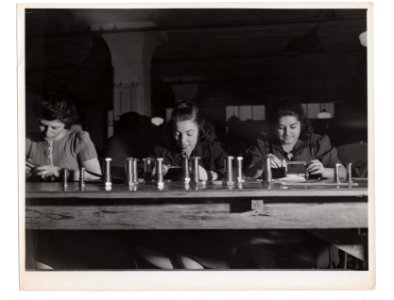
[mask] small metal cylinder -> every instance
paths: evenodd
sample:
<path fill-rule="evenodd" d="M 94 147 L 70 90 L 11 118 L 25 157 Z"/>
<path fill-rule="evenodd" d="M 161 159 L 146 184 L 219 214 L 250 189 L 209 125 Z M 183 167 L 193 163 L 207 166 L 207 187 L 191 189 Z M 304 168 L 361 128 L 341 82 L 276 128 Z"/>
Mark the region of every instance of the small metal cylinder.
<path fill-rule="evenodd" d="M 234 157 L 232 156 L 228 156 L 226 160 L 226 181 L 227 185 L 232 185 L 234 183 L 233 178 L 233 162 L 232 164 Z"/>
<path fill-rule="evenodd" d="M 193 181 L 194 183 L 198 183 L 199 181 L 199 161 L 200 157 L 194 157 L 192 158 L 193 160 L 192 169 Z"/>
<path fill-rule="evenodd" d="M 265 175 L 265 179 L 267 182 L 271 182 L 272 180 L 271 162 L 271 157 L 268 155 L 266 156 L 265 173 L 264 171 Z"/>
<path fill-rule="evenodd" d="M 138 184 L 138 167 L 137 162 L 138 164 L 138 160 L 139 159 L 135 158 L 133 160 L 133 180 L 135 184 Z"/>
<path fill-rule="evenodd" d="M 156 181 L 158 186 L 164 185 L 163 176 L 163 158 L 156 158 Z"/>
<path fill-rule="evenodd" d="M 284 170 L 284 177 L 285 177 L 287 176 L 288 170 L 287 162 L 284 158 L 282 161 L 282 167 Z"/>
<path fill-rule="evenodd" d="M 62 174 L 63 186 L 66 187 L 68 186 L 68 179 L 69 173 L 67 168 L 63 168 L 62 170 Z"/>
<path fill-rule="evenodd" d="M 128 186 L 132 186 L 134 185 L 133 170 L 133 162 L 134 158 L 127 158 L 126 161 L 126 170 L 127 180 Z"/>
<path fill-rule="evenodd" d="M 143 175 L 144 181 L 148 182 L 151 181 L 152 177 L 152 160 L 149 156 L 148 158 L 143 158 L 144 169 L 144 173 Z"/>
<path fill-rule="evenodd" d="M 137 191 L 137 185 L 129 185 L 129 190 L 130 192 L 134 192 Z"/>
<path fill-rule="evenodd" d="M 105 158 L 105 173 L 104 180 L 105 186 L 112 186 L 111 175 L 111 163 L 112 159 L 110 158 Z"/>
<path fill-rule="evenodd" d="M 82 187 L 85 186 L 85 169 L 84 167 L 80 167 L 79 185 Z"/>
<path fill-rule="evenodd" d="M 335 183 L 340 183 L 339 169 L 341 165 L 342 164 L 337 163 L 336 165 L 335 163 L 334 173 L 334 177 Z"/>
<path fill-rule="evenodd" d="M 242 156 L 238 156 L 237 159 L 237 181 L 239 182 L 243 182 L 242 165 L 243 158 Z"/>
<path fill-rule="evenodd" d="M 182 159 L 182 169 L 184 181 L 185 183 L 189 183 L 190 182 L 189 165 L 188 158 L 185 154 Z"/>
<path fill-rule="evenodd" d="M 347 179 L 348 183 L 353 183 L 352 176 L 352 163 L 348 163 L 347 166 Z"/>

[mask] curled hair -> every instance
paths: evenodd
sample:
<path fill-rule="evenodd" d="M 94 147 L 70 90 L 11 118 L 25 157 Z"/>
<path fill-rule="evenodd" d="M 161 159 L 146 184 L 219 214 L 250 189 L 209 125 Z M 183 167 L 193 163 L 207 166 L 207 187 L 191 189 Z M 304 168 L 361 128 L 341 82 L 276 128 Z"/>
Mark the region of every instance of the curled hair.
<path fill-rule="evenodd" d="M 272 133 L 275 127 L 278 123 L 281 117 L 288 116 L 293 116 L 297 118 L 301 125 L 301 129 L 300 138 L 304 140 L 313 132 L 313 130 L 309 120 L 306 116 L 303 108 L 301 104 L 295 100 L 289 99 L 283 99 L 285 100 L 280 100 L 272 104 L 267 110 L 267 119 L 270 124 Z"/>
<path fill-rule="evenodd" d="M 73 124 L 77 123 L 78 119 L 78 115 L 76 107 L 63 95 L 52 93 L 45 96 L 40 103 L 36 104 L 34 108 L 35 113 L 38 118 L 43 119 L 49 121 L 58 120 L 63 123 L 64 123 L 66 128 L 70 127 Z"/>
<path fill-rule="evenodd" d="M 199 129 L 199 141 L 203 143 L 209 143 L 215 141 L 216 137 L 213 125 L 206 121 L 202 116 L 200 111 L 198 107 L 195 103 L 188 101 L 182 101 L 177 103 L 176 104 L 174 110 L 173 110 L 169 126 L 171 132 L 170 136 L 173 137 L 172 132 L 173 132 L 177 122 L 182 121 L 190 121 L 195 122 Z"/>

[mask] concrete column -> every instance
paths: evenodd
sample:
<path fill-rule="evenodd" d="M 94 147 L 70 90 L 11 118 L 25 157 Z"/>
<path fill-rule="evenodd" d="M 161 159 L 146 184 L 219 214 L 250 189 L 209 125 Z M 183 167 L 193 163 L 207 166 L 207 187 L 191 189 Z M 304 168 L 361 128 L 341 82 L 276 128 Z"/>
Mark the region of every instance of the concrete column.
<path fill-rule="evenodd" d="M 127 112 L 133 111 L 146 116 L 151 116 L 151 59 L 155 49 L 166 39 L 165 33 L 157 32 L 123 32 L 119 33 L 114 32 L 101 34 L 108 45 L 111 54 L 114 77 L 114 96 L 113 100 L 114 114 L 114 121 L 119 120 L 120 115 Z"/>

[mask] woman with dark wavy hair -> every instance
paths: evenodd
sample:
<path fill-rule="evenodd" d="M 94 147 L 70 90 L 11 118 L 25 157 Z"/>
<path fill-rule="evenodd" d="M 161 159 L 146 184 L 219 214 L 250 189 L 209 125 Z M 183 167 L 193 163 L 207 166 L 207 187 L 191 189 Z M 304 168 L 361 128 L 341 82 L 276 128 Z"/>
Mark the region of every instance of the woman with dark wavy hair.
<path fill-rule="evenodd" d="M 163 173 L 168 178 L 174 180 L 180 179 L 180 174 L 172 170 L 179 170 L 179 168 L 170 168 L 170 166 L 182 166 L 182 160 L 184 156 L 189 157 L 200 156 L 199 175 L 200 181 L 222 179 L 224 172 L 224 162 L 227 155 L 218 141 L 216 141 L 213 127 L 203 119 L 198 108 L 193 102 L 178 102 L 174 109 L 168 126 L 167 147 L 155 147 L 156 157 L 163 157 Z M 184 231 L 164 231 L 159 234 L 154 232 L 139 234 L 140 242 L 136 250 L 142 258 L 151 265 L 161 269 L 174 269 L 178 268 L 195 269 L 211 268 L 216 269 L 228 269 L 231 255 L 231 246 L 227 245 L 229 241 L 223 231 L 196 231 L 192 234 Z"/>
<path fill-rule="evenodd" d="M 28 136 L 26 140 L 26 160 L 31 163 L 26 168 L 26 173 L 29 178 L 31 176 L 40 178 L 43 180 L 55 180 L 59 178 L 61 168 L 68 168 L 74 180 L 79 179 L 79 167 L 85 167 L 87 170 L 101 175 L 101 171 L 95 147 L 88 133 L 84 131 L 75 131 L 70 129 L 77 119 L 77 111 L 75 107 L 67 98 L 60 94 L 50 93 L 35 107 L 35 112 L 40 122 L 39 128 L 40 132 L 39 134 Z M 95 176 L 87 174 L 86 179 L 95 179 Z"/>
<path fill-rule="evenodd" d="M 35 179 L 49 181 L 58 180 L 61 176 L 61 168 L 68 168 L 72 180 L 79 180 L 79 167 L 83 167 L 97 174 L 102 174 L 95 147 L 88 133 L 84 131 L 71 129 L 77 120 L 77 109 L 64 95 L 56 93 L 50 93 L 33 108 L 39 122 L 40 133 L 33 135 L 29 135 L 26 139 L 26 175 L 28 180 Z M 82 237 L 72 235 L 72 232 L 28 231 L 26 235 L 27 268 L 38 269 L 68 269 L 74 264 L 81 266 L 87 261 L 83 253 L 88 250 L 85 245 L 91 245 L 87 240 L 91 241 L 90 234 Z M 94 175 L 86 174 L 85 179 L 97 179 Z"/>
<path fill-rule="evenodd" d="M 193 102 L 183 101 L 177 104 L 173 111 L 171 119 L 168 128 L 168 143 L 167 147 L 156 147 L 155 151 L 156 157 L 163 157 L 163 174 L 170 178 L 175 176 L 169 172 L 171 166 L 182 166 L 182 159 L 185 155 L 189 158 L 195 156 L 200 156 L 199 174 L 200 180 L 212 180 L 221 179 L 224 174 L 224 162 L 227 155 L 219 143 L 216 139 L 213 126 L 202 117 L 199 109 Z"/>
<path fill-rule="evenodd" d="M 248 149 L 245 161 L 246 167 L 246 175 L 252 178 L 258 178 L 264 173 L 267 154 L 271 157 L 271 167 L 273 171 L 281 166 L 283 161 L 306 161 L 306 171 L 312 176 L 333 179 L 335 164 L 341 164 L 339 177 L 346 177 L 346 171 L 338 158 L 336 148 L 331 145 L 329 137 L 312 133 L 312 129 L 301 104 L 293 100 L 286 99 L 278 101 L 267 109 L 267 119 L 269 123 L 271 136 L 266 140 L 258 139 L 255 144 Z M 338 249 L 321 237 L 318 232 L 311 234 L 305 231 L 297 230 L 267 230 L 258 232 L 250 232 L 244 235 L 243 251 L 247 248 L 253 262 L 253 267 L 264 268 L 327 268 L 336 267 L 339 262 Z"/>
<path fill-rule="evenodd" d="M 253 178 L 257 178 L 261 176 L 265 167 L 266 156 L 270 153 L 271 161 L 271 168 L 275 169 L 281 167 L 283 160 L 290 161 L 307 161 L 306 170 L 312 176 L 316 176 L 324 178 L 333 178 L 335 165 L 337 163 L 341 164 L 339 174 L 341 178 L 346 177 L 346 171 L 338 158 L 336 148 L 332 146 L 329 137 L 312 133 L 312 128 L 305 114 L 301 104 L 293 100 L 286 100 L 275 102 L 267 111 L 267 117 L 270 127 L 271 137 L 267 140 L 258 139 L 254 145 L 248 149 L 245 162 L 247 176 Z"/>

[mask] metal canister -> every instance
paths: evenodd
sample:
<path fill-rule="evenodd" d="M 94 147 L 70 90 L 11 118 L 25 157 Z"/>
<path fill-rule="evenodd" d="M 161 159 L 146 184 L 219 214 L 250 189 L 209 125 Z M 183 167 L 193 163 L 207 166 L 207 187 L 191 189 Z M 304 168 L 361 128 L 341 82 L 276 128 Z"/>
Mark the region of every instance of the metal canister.
<path fill-rule="evenodd" d="M 199 181 L 199 161 L 200 157 L 196 156 L 197 157 L 192 157 L 193 162 L 192 165 L 192 171 L 193 181 L 194 183 L 198 183 Z"/>
<path fill-rule="evenodd" d="M 143 158 L 144 170 L 144 175 L 143 173 L 144 181 L 148 182 L 151 181 L 152 177 L 152 159 L 149 157 L 145 158 Z"/>
<path fill-rule="evenodd" d="M 85 169 L 84 167 L 80 167 L 79 182 L 80 187 L 86 186 L 85 185 Z"/>
<path fill-rule="evenodd" d="M 242 156 L 238 156 L 237 159 L 237 180 L 238 182 L 242 182 L 244 181 L 243 178 L 242 169 L 242 165 L 243 157 Z"/>
<path fill-rule="evenodd" d="M 288 172 L 288 167 L 287 162 L 284 158 L 282 161 L 282 165 L 281 166 L 284 171 L 284 177 L 286 177 Z"/>
<path fill-rule="evenodd" d="M 271 163 L 271 159 L 270 155 L 268 155 L 266 156 L 265 171 L 265 180 L 268 182 L 272 182 L 272 176 Z"/>
<path fill-rule="evenodd" d="M 68 179 L 69 173 L 67 168 L 63 168 L 62 170 L 62 174 L 63 186 L 66 187 L 68 186 Z"/>
<path fill-rule="evenodd" d="M 105 158 L 105 173 L 104 180 L 105 186 L 112 186 L 111 175 L 111 163 L 112 159 L 110 158 Z"/>
<path fill-rule="evenodd" d="M 334 173 L 334 177 L 335 183 L 340 183 L 339 169 L 341 165 L 342 164 L 337 163 L 336 165 L 335 163 Z"/>
<path fill-rule="evenodd" d="M 307 166 L 305 163 L 305 180 L 309 180 L 309 172 L 307 170 Z"/>
<path fill-rule="evenodd" d="M 134 185 L 133 170 L 133 162 L 134 158 L 130 158 L 132 157 L 126 159 L 126 170 L 127 180 L 128 186 L 132 186 Z"/>
<path fill-rule="evenodd" d="M 182 159 L 182 169 L 184 181 L 185 183 L 189 183 L 190 182 L 189 165 L 188 158 L 185 154 Z"/>
<path fill-rule="evenodd" d="M 348 183 L 353 183 L 352 176 L 352 163 L 348 163 L 347 166 L 347 179 Z"/>
<path fill-rule="evenodd" d="M 138 159 L 136 158 L 134 158 L 133 163 L 133 180 L 135 184 L 138 184 L 138 167 L 137 162 L 138 164 Z"/>
<path fill-rule="evenodd" d="M 156 158 L 156 181 L 158 186 L 160 186 L 164 185 L 163 176 L 163 158 Z"/>
<path fill-rule="evenodd" d="M 232 164 L 234 157 L 232 156 L 228 156 L 226 160 L 226 181 L 227 185 L 231 185 L 234 184 L 233 177 L 233 162 Z"/>

